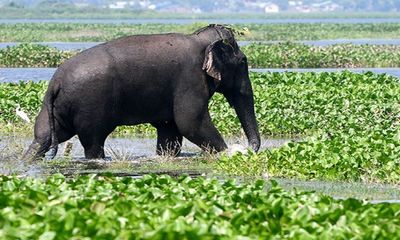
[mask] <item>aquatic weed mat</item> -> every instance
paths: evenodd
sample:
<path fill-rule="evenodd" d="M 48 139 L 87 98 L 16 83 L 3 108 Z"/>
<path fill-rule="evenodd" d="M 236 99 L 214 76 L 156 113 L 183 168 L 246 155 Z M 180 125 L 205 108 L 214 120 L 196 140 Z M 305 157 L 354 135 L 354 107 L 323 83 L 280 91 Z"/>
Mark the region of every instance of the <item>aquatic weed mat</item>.
<path fill-rule="evenodd" d="M 259 176 L 264 175 L 288 178 L 353 181 L 399 183 L 400 179 L 400 86 L 397 78 L 386 75 L 377 75 L 370 73 L 356 74 L 345 71 L 341 73 L 285 73 L 281 74 L 271 73 L 253 76 L 252 82 L 256 101 L 255 106 L 260 129 L 265 132 L 276 132 L 309 136 L 296 142 L 290 142 L 279 148 L 270 150 L 261 151 L 257 154 L 250 152 L 246 154 L 238 154 L 232 157 L 226 156 L 222 157 L 218 163 L 219 168 L 224 172 L 234 175 L 248 175 Z"/>
<path fill-rule="evenodd" d="M 185 176 L 178 177 L 147 175 L 139 179 L 128 177 L 98 176 L 94 175 L 68 178 L 58 174 L 45 179 L 21 178 L 9 176 L 0 176 L 0 237 L 8 239 L 176 239 L 313 239 L 394 239 L 400 237 L 400 204 L 379 203 L 374 204 L 354 199 L 338 200 L 328 196 L 311 192 L 295 191 L 286 191 L 279 187 L 274 181 L 267 183 L 261 180 L 245 184 L 237 184 L 232 180 L 222 181 L 212 178 L 192 178 Z"/>

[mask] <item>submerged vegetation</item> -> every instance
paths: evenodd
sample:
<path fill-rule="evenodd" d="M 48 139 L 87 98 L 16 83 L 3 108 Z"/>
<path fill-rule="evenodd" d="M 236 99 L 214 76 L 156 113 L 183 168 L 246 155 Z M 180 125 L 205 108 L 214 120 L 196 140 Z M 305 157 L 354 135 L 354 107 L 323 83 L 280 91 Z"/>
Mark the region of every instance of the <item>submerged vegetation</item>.
<path fill-rule="evenodd" d="M 248 58 L 249 68 L 328 68 L 345 67 L 349 68 L 354 67 L 400 67 L 400 46 L 392 45 L 361 45 L 343 44 L 321 47 L 310 46 L 300 43 L 284 42 L 273 44 L 252 44 L 241 48 Z M 42 45 L 25 43 L 19 45 L 0 49 L 0 67 L 57 67 L 64 61 L 70 57 L 78 53 L 78 51 L 64 51 L 54 48 Z"/>
<path fill-rule="evenodd" d="M 238 184 L 231 180 L 222 182 L 216 179 L 192 178 L 185 176 L 175 179 L 168 176 L 144 176 L 141 180 L 128 177 L 96 176 L 79 176 L 72 179 L 67 179 L 60 175 L 55 175 L 45 180 L 0 176 L 0 228 L 0 237 L 7 239 L 214 239 L 277 239 L 346 239 L 355 238 L 394 239 L 400 237 L 400 205 L 383 203 L 379 204 L 371 204 L 356 199 L 336 200 L 330 197 L 314 193 L 297 191 L 289 192 L 284 191 L 273 182 L 267 185 L 261 180 L 251 184 Z"/>
<path fill-rule="evenodd" d="M 0 42 L 52 42 L 56 41 L 77 42 L 89 41 L 91 42 L 106 41 L 127 35 L 140 34 L 163 33 L 171 32 L 191 33 L 207 24 L 199 22 L 191 24 L 112 24 L 90 23 L 30 23 L 0 24 Z M 400 23 L 309 23 L 299 24 L 295 23 L 285 24 L 250 24 L 235 24 L 231 26 L 237 29 L 241 29 L 245 28 L 249 30 L 244 36 L 238 37 L 238 40 L 257 40 L 262 41 L 277 40 L 282 41 L 305 40 L 335 39 L 342 38 L 353 39 L 362 38 L 397 38 L 400 34 Z"/>
<path fill-rule="evenodd" d="M 377 75 L 372 73 L 358 74 L 345 71 L 341 73 L 251 73 L 255 100 L 255 108 L 261 134 L 265 136 L 309 136 L 297 142 L 290 143 L 280 148 L 263 151 L 257 154 L 239 154 L 232 157 L 224 156 L 216 163 L 221 172 L 234 175 L 246 175 L 259 176 L 265 174 L 269 176 L 292 177 L 307 179 L 344 180 L 384 182 L 400 182 L 400 86 L 397 78 L 386 75 Z M 22 124 L 14 113 L 16 104 L 20 104 L 30 117 L 35 116 L 40 108 L 40 104 L 47 82 L 33 83 L 8 83 L 0 85 L 1 107 L 5 111 L 0 116 L 0 121 L 4 126 Z M 225 135 L 236 135 L 241 133 L 241 127 L 236 115 L 221 94 L 216 94 L 209 105 L 212 118 L 218 129 Z M 115 134 L 125 135 L 140 134 L 154 134 L 154 129 L 148 124 L 134 127 L 119 127 Z M 32 96 L 30 100 L 20 96 Z M 9 131 L 5 127 L 2 131 Z"/>

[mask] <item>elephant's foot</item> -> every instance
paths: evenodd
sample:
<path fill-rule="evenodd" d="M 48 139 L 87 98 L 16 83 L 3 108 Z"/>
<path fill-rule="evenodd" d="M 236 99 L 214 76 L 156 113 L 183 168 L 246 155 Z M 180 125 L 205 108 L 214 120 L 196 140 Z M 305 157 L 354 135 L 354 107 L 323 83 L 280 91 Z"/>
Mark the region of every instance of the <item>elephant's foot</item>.
<path fill-rule="evenodd" d="M 24 154 L 22 158 L 22 160 L 27 161 L 31 161 L 38 160 L 44 157 L 46 152 L 49 150 L 50 144 L 49 142 L 40 143 L 35 140 L 31 143 L 31 144 L 28 149 Z"/>
<path fill-rule="evenodd" d="M 176 140 L 178 141 L 174 141 L 159 143 L 158 141 L 157 145 L 157 149 L 156 151 L 157 155 L 166 156 L 174 156 L 174 157 L 179 155 L 181 151 L 181 144 L 182 140 L 180 141 Z"/>
<path fill-rule="evenodd" d="M 91 146 L 93 147 L 84 148 L 85 150 L 85 158 L 88 159 L 96 159 L 105 158 L 104 147 L 102 146 Z"/>
<path fill-rule="evenodd" d="M 175 156 L 179 155 L 181 151 L 182 141 L 183 138 L 176 125 L 174 121 L 166 121 L 168 122 L 153 124 L 157 129 L 157 143 L 156 152 L 158 155 L 167 156 Z"/>

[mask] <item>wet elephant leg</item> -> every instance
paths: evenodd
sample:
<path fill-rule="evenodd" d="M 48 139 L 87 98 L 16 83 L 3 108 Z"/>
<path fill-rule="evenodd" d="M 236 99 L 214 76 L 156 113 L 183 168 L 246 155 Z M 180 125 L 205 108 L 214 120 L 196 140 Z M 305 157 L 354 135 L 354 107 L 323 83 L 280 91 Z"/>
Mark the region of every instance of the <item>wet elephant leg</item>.
<path fill-rule="evenodd" d="M 83 124 L 81 125 L 77 134 L 82 145 L 84 149 L 85 154 L 85 158 L 90 159 L 105 158 L 104 148 L 104 144 L 107 137 L 116 127 L 110 124 L 104 123 L 106 121 L 97 121 L 101 124 L 91 125 L 90 122 L 85 122 L 88 124 Z"/>
<path fill-rule="evenodd" d="M 91 132 L 93 133 L 78 133 L 78 136 L 81 143 L 84 149 L 85 157 L 86 159 L 90 159 L 105 158 L 104 148 L 104 144 L 108 134 L 103 133 L 99 134 L 100 133 Z"/>
<path fill-rule="evenodd" d="M 46 152 L 48 151 L 51 145 L 51 136 L 50 132 L 49 119 L 47 111 L 43 106 L 35 122 L 34 133 L 34 139 L 26 152 L 23 157 L 23 159 L 28 160 L 34 160 L 39 159 L 44 157 Z M 61 127 L 57 121 L 55 123 L 56 138 L 57 137 L 59 143 L 66 141 L 75 135 L 74 133 L 65 129 Z"/>
<path fill-rule="evenodd" d="M 157 128 L 157 142 L 156 153 L 159 155 L 167 155 L 176 156 L 180 154 L 182 144 L 182 140 L 183 138 L 178 129 L 174 121 L 169 121 L 169 122 L 153 124 L 152 125 Z"/>
<path fill-rule="evenodd" d="M 219 152 L 225 150 L 227 146 L 222 137 L 212 122 L 208 111 L 207 102 L 197 104 L 192 101 L 182 101 L 177 104 L 176 110 L 177 109 L 174 113 L 175 119 L 176 124 L 180 133 L 189 140 L 197 145 L 205 151 L 212 152 Z"/>

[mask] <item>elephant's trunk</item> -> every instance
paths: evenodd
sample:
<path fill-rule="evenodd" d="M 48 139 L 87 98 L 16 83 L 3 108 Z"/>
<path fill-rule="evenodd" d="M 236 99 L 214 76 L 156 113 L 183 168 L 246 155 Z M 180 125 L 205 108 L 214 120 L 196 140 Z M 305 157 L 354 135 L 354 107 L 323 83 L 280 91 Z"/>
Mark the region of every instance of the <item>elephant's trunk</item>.
<path fill-rule="evenodd" d="M 260 147 L 260 136 L 254 110 L 254 103 L 253 94 L 249 78 L 245 81 L 241 81 L 241 86 L 236 86 L 240 89 L 231 95 L 234 96 L 226 96 L 231 104 L 234 108 L 237 114 L 243 129 L 245 133 L 248 140 L 249 145 L 253 150 L 257 152 Z"/>

